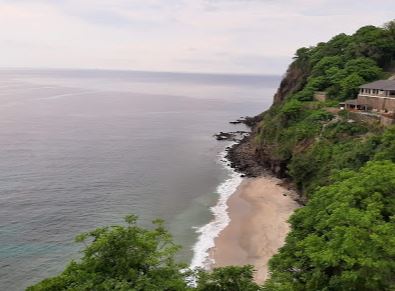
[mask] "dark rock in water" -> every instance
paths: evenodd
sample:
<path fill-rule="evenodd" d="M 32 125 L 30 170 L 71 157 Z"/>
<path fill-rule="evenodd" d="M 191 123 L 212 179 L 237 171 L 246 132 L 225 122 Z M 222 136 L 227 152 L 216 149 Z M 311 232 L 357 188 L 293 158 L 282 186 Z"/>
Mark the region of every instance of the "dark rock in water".
<path fill-rule="evenodd" d="M 233 132 L 221 132 L 217 134 L 214 135 L 214 136 L 217 140 L 222 141 L 222 140 L 238 142 L 239 141 L 246 136 L 249 135 L 249 132 L 243 131 L 237 131 Z M 228 146 L 227 149 L 229 148 Z"/>
<path fill-rule="evenodd" d="M 246 117 L 240 117 L 240 118 L 234 121 L 231 121 L 228 123 L 233 124 L 242 124 L 242 123 L 244 124 L 246 120 Z"/>
<path fill-rule="evenodd" d="M 249 116 L 244 117 L 240 117 L 240 118 L 234 121 L 231 121 L 228 123 L 236 125 L 239 124 L 243 124 L 251 128 L 253 127 L 262 120 L 262 116 L 260 115 L 253 117 L 247 117 Z"/>
<path fill-rule="evenodd" d="M 234 138 L 234 134 L 232 133 L 220 132 L 220 133 L 213 135 L 215 136 L 217 140 L 232 140 Z"/>

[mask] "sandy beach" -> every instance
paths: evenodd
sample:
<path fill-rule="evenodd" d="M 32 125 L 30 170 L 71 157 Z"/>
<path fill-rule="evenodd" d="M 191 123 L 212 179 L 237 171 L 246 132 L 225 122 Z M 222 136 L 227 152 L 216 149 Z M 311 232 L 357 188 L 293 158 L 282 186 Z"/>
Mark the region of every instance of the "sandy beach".
<path fill-rule="evenodd" d="M 246 178 L 228 201 L 228 210 L 231 221 L 229 225 L 225 228 L 215 240 L 215 248 L 211 250 L 211 256 L 215 261 L 214 267 L 233 265 L 242 265 L 249 264 L 254 265 L 256 270 L 255 279 L 260 284 L 268 278 L 268 261 L 284 243 L 284 240 L 289 230 L 288 219 L 295 209 L 298 208 L 298 203 L 292 199 L 294 193 L 280 185 L 281 180 L 272 177 Z"/>

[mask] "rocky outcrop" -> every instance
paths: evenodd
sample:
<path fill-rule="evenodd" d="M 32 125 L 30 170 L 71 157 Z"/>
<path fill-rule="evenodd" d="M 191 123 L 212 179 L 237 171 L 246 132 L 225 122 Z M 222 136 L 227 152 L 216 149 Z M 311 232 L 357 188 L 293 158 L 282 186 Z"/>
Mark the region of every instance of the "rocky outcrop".
<path fill-rule="evenodd" d="M 278 89 L 274 97 L 273 104 L 275 105 L 279 104 L 283 102 L 287 96 L 303 88 L 306 82 L 309 73 L 305 66 L 299 65 L 297 61 L 294 61 L 289 67 L 286 74 L 282 80 Z"/>
<path fill-rule="evenodd" d="M 237 124 L 243 124 L 251 128 L 253 127 L 262 120 L 262 114 L 259 114 L 259 115 L 252 117 L 247 117 L 249 116 L 244 117 L 240 117 L 240 118 L 234 121 L 231 121 L 228 123 L 236 125 Z"/>
<path fill-rule="evenodd" d="M 221 132 L 217 134 L 214 135 L 215 138 L 220 141 L 233 141 L 237 142 L 241 140 L 248 135 L 249 135 L 249 132 L 243 131 L 236 131 L 234 132 Z"/>
<path fill-rule="evenodd" d="M 256 177 L 264 174 L 269 172 L 273 173 L 276 177 L 281 178 L 286 178 L 286 162 L 280 161 L 273 159 L 270 153 L 265 151 L 265 148 L 257 147 L 254 141 L 254 135 L 252 134 L 251 136 L 247 136 L 243 138 L 240 142 L 234 145 L 228 149 L 227 158 L 231 163 L 231 166 L 236 170 L 242 173 L 248 177 Z"/>
<path fill-rule="evenodd" d="M 281 179 L 290 187 L 292 187 L 291 183 L 287 175 L 287 161 L 276 159 L 273 154 L 274 150 L 268 146 L 258 145 L 254 142 L 259 128 L 259 124 L 262 120 L 265 113 L 253 117 L 248 117 L 242 118 L 230 123 L 235 124 L 243 123 L 251 128 L 251 134 L 242 138 L 239 142 L 228 149 L 227 158 L 230 162 L 233 168 L 244 176 L 251 177 L 256 177 L 270 173 Z M 308 74 L 308 68 L 304 65 L 298 63 L 298 61 L 294 61 L 289 67 L 274 97 L 273 106 L 280 104 L 291 94 L 302 89 L 306 82 Z M 221 135 L 216 137 L 221 139 L 226 136 Z M 234 140 L 231 136 L 228 140 Z M 302 203 L 304 198 L 300 197 Z"/>
<path fill-rule="evenodd" d="M 301 205 L 305 204 L 307 200 L 305 196 L 298 192 L 295 186 L 289 178 L 285 175 L 286 163 L 273 159 L 270 155 L 266 155 L 262 148 L 255 147 L 254 139 L 254 135 L 244 137 L 239 143 L 238 143 L 228 148 L 226 157 L 229 162 L 230 160 L 230 166 L 240 173 L 242 177 L 257 177 L 267 175 L 273 175 L 282 179 L 282 185 L 298 194 L 298 195 L 291 197 Z"/>
<path fill-rule="evenodd" d="M 260 161 L 256 155 L 256 149 L 250 136 L 244 138 L 238 143 L 229 148 L 227 154 L 226 158 L 230 161 L 232 168 L 239 172 L 248 177 L 255 177 L 263 175 L 268 172 L 264 166 L 259 163 Z"/>

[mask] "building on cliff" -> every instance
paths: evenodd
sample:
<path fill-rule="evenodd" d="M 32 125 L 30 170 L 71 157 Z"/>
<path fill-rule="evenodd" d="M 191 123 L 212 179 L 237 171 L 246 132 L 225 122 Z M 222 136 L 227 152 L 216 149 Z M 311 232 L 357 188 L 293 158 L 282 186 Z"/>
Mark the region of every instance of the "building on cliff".
<path fill-rule="evenodd" d="M 366 84 L 359 87 L 359 93 L 357 99 L 348 100 L 340 104 L 341 108 L 343 108 L 353 112 L 353 116 L 357 119 L 361 119 L 368 121 L 373 121 L 378 120 L 383 125 L 388 125 L 395 124 L 395 80 L 381 80 Z"/>
<path fill-rule="evenodd" d="M 367 110 L 377 111 L 383 113 L 395 113 L 395 80 L 380 80 L 371 83 L 365 84 L 359 87 L 360 91 L 357 100 L 357 105 Z"/>

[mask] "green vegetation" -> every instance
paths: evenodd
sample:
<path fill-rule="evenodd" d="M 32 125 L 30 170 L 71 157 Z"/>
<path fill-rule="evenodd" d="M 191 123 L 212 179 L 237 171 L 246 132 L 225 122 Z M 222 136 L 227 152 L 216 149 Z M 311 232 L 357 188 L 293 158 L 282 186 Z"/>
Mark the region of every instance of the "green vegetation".
<path fill-rule="evenodd" d="M 306 206 L 296 211 L 291 219 L 292 229 L 287 238 L 286 245 L 282 248 L 280 253 L 274 256 L 271 261 L 271 268 L 273 275 L 265 286 L 265 290 L 393 290 L 395 286 L 395 198 L 394 194 L 395 184 L 395 164 L 388 161 L 381 162 L 369 162 L 358 171 L 343 170 L 333 177 L 330 185 L 317 190 Z"/>
<path fill-rule="evenodd" d="M 297 91 L 291 91 L 282 101 L 263 114 L 263 119 L 258 128 L 256 139 L 259 148 L 263 148 L 268 155 L 279 164 L 287 166 L 283 172 L 295 181 L 299 189 L 308 197 L 317 186 L 327 185 L 329 176 L 334 172 L 343 168 L 356 169 L 360 167 L 374 156 L 380 150 L 381 136 L 385 133 L 383 128 L 370 124 L 349 123 L 347 113 L 335 114 L 327 108 L 339 101 L 354 98 L 357 93 L 358 86 L 364 83 L 378 79 L 384 76 L 384 71 L 394 66 L 395 54 L 395 41 L 393 33 L 395 22 L 390 22 L 383 28 L 371 26 L 362 27 L 354 34 L 349 36 L 344 34 L 337 35 L 326 43 L 320 43 L 314 47 L 298 49 L 294 60 L 289 69 L 304 72 L 295 83 L 303 84 Z M 325 102 L 313 101 L 314 91 L 326 91 L 329 100 Z"/>
<path fill-rule="evenodd" d="M 296 53 L 294 65 L 304 71 L 307 77 L 303 80 L 304 88 L 290 97 L 303 101 L 313 100 L 314 91 L 326 91 L 328 95 L 335 99 L 340 100 L 354 97 L 357 93 L 356 88 L 360 85 L 369 81 L 375 80 L 383 76 L 383 71 L 392 66 L 395 58 L 395 43 L 393 33 L 393 22 L 390 22 L 383 28 L 372 26 L 363 27 L 354 34 L 350 36 L 343 34 L 339 34 L 326 43 L 320 43 L 314 47 L 299 49 Z"/>
<path fill-rule="evenodd" d="M 80 262 L 71 262 L 61 274 L 56 277 L 45 280 L 27 290 L 137 290 L 185 290 L 186 285 L 185 281 L 186 275 L 180 272 L 184 265 L 175 263 L 173 257 L 179 246 L 174 245 L 169 234 L 164 228 L 161 221 L 154 222 L 156 228 L 148 230 L 136 226 L 136 216 L 127 216 L 126 221 L 128 226 L 119 226 L 99 228 L 91 232 L 83 234 L 77 237 L 76 241 L 81 242 L 91 241 L 83 252 L 83 257 Z"/>
<path fill-rule="evenodd" d="M 198 273 L 198 283 L 197 290 L 206 291 L 251 291 L 262 290 L 257 284 L 253 282 L 253 271 L 254 271 L 252 266 L 246 265 L 248 266 L 240 267 L 232 266 L 214 269 L 211 273 L 201 270 Z"/>
<path fill-rule="evenodd" d="M 292 226 L 285 245 L 270 262 L 271 278 L 264 286 L 265 290 L 395 290 L 395 126 L 383 128 L 376 124 L 350 122 L 347 111 L 336 113 L 329 103 L 356 97 L 358 85 L 385 77 L 385 70 L 394 66 L 395 54 L 395 22 L 390 22 L 382 28 L 371 26 L 363 27 L 351 36 L 340 34 L 326 43 L 320 43 L 315 47 L 299 49 L 290 70 L 302 71 L 295 84 L 303 84 L 283 97 L 282 102 L 277 102 L 269 111 L 265 112 L 257 130 L 256 141 L 258 149 L 270 157 L 272 163 L 283 167 L 282 173 L 293 180 L 306 199 L 306 206 L 295 212 L 290 221 Z M 313 101 L 314 91 L 325 91 L 330 100 L 325 102 Z"/>
<path fill-rule="evenodd" d="M 126 226 L 103 227 L 76 237 L 76 241 L 84 243 L 86 247 L 83 251 L 83 257 L 78 261 L 72 261 L 60 275 L 45 280 L 26 290 L 33 291 L 53 291 L 72 290 L 76 291 L 91 290 L 116 290 L 153 291 L 164 290 L 179 291 L 188 290 L 211 291 L 252 291 L 259 290 L 260 287 L 253 282 L 253 266 L 217 268 L 210 273 L 203 270 L 190 271 L 186 269 L 186 264 L 175 263 L 174 256 L 179 247 L 173 243 L 171 236 L 163 226 L 163 222 L 159 220 L 154 221 L 154 229 L 145 229 L 138 226 L 136 216 L 126 216 Z M 189 284 L 192 280 L 196 280 L 196 284 Z"/>

